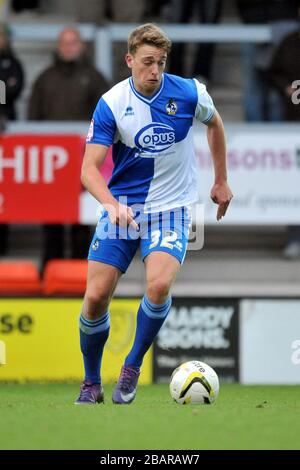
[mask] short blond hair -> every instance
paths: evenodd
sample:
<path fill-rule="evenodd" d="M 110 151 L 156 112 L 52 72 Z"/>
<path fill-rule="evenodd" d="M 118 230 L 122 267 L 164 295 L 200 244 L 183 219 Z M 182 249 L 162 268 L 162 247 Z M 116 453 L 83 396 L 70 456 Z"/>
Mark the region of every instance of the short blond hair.
<path fill-rule="evenodd" d="M 139 47 L 143 45 L 151 45 L 164 50 L 167 54 L 170 52 L 172 44 L 171 41 L 164 32 L 160 28 L 155 25 L 151 23 L 147 23 L 138 27 L 132 31 L 128 39 L 128 52 L 133 55 L 134 55 Z"/>

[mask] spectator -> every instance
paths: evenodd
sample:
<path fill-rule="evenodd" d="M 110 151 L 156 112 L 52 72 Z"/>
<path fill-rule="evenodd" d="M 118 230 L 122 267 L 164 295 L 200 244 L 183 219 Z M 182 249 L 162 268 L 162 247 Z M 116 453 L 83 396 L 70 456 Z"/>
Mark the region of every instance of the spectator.
<path fill-rule="evenodd" d="M 298 30 L 285 37 L 276 50 L 272 61 L 270 67 L 268 74 L 271 85 L 275 86 L 282 95 L 284 104 L 284 121 L 300 121 L 300 106 L 295 104 L 292 99 L 292 95 L 296 90 L 292 87 L 293 82 L 300 79 L 300 62 L 299 58 L 300 44 L 300 27 Z"/>
<path fill-rule="evenodd" d="M 94 67 L 86 57 L 84 44 L 78 30 L 71 28 L 67 28 L 62 31 L 59 36 L 53 64 L 42 73 L 35 82 L 29 102 L 28 116 L 29 120 L 60 120 L 79 121 L 89 120 L 100 97 L 110 87 L 105 79 Z M 64 257 L 64 226 L 57 224 L 44 226 L 43 266 L 50 259 Z M 86 248 L 89 244 L 90 234 L 90 226 L 71 225 L 71 258 L 85 258 L 87 254 Z"/>
<path fill-rule="evenodd" d="M 5 25 L 1 24 L 0 27 L 0 79 L 5 83 L 6 91 L 6 104 L 1 104 L 0 109 L 1 120 L 15 120 L 16 118 L 15 102 L 21 93 L 24 83 L 24 72 L 21 64 L 14 54 L 11 47 L 9 37 L 9 30 Z"/>
<path fill-rule="evenodd" d="M 215 46 L 213 43 L 202 43 L 197 47 L 197 51 L 193 63 L 193 68 L 191 73 L 186 73 L 184 60 L 186 56 L 184 43 L 174 43 L 170 58 L 170 64 L 169 69 L 171 73 L 184 76 L 191 75 L 198 78 L 202 81 L 206 83 L 210 80 L 211 76 L 212 62 Z M 173 15 L 173 22 L 186 24 L 192 20 L 196 9 L 200 16 L 200 23 L 207 24 L 217 23 L 220 18 L 222 6 L 222 0 L 192 0 L 188 1 L 182 0 L 171 0 Z"/>
<path fill-rule="evenodd" d="M 20 62 L 13 53 L 10 43 L 8 27 L 4 24 L 0 24 L 0 80 L 5 83 L 5 103 L 1 103 L 0 108 L 0 134 L 5 128 L 6 120 L 15 120 L 16 116 L 15 103 L 22 90 L 24 82 L 24 74 L 22 66 Z M 8 245 L 8 225 L 4 224 L 0 224 L 0 255 L 5 255 Z"/>
<path fill-rule="evenodd" d="M 292 33 L 285 37 L 276 50 L 269 71 L 269 77 L 271 84 L 277 88 L 283 97 L 284 107 L 284 117 L 285 121 L 294 122 L 300 122 L 299 85 L 298 90 L 293 86 L 293 82 L 300 79 L 300 62 L 299 58 L 300 44 L 300 27 L 297 31 Z M 300 258 L 300 225 L 288 226 L 288 234 L 287 243 L 282 254 L 286 257 L 290 259 Z M 295 99 L 292 98 L 294 93 Z"/>
<path fill-rule="evenodd" d="M 171 8 L 171 1 L 169 0 L 153 0 L 149 2 L 146 2 L 144 13 L 144 20 L 149 21 L 156 21 L 156 22 L 160 21 L 169 20 L 169 18 L 170 17 L 166 18 L 167 14 L 169 16 L 169 11 Z"/>
<path fill-rule="evenodd" d="M 107 5 L 107 13 L 109 20 L 113 23 L 140 23 L 144 16 L 146 9 L 146 0 L 126 0 L 125 4 L 124 0 L 110 0 Z M 113 43 L 113 52 L 114 68 L 113 72 L 114 82 L 120 81 L 128 77 L 128 70 L 124 58 L 127 52 L 127 41 L 121 41 Z"/>
<path fill-rule="evenodd" d="M 280 121 L 283 119 L 282 110 L 283 105 L 281 97 L 276 89 L 270 85 L 267 79 L 267 71 L 271 61 L 274 49 L 284 36 L 297 27 L 298 8 L 300 4 L 300 0 L 236 0 L 239 13 L 242 20 L 245 24 L 271 24 L 271 42 L 266 44 L 244 43 L 242 45 L 243 86 L 245 117 L 247 122 Z"/>

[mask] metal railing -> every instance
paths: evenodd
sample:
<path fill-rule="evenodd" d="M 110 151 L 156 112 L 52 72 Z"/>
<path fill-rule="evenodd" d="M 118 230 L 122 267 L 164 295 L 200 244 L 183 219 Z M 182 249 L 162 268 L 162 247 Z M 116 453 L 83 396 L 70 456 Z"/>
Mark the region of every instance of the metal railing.
<path fill-rule="evenodd" d="M 232 43 L 253 42 L 257 43 L 268 42 L 271 40 L 271 27 L 267 25 L 249 25 L 231 24 L 211 25 L 193 24 L 189 25 L 175 24 L 160 24 L 160 27 L 163 29 L 173 42 L 213 42 Z M 104 75 L 107 79 L 111 80 L 113 75 L 113 43 L 118 41 L 125 42 L 131 30 L 139 25 L 133 24 L 126 24 L 114 23 L 102 27 L 98 27 L 92 24 L 74 24 L 74 26 L 79 29 L 84 40 L 94 42 L 95 50 L 95 65 Z M 17 41 L 55 41 L 60 31 L 65 27 L 71 25 L 62 23 L 58 24 L 41 24 L 30 23 L 26 24 L 11 24 L 13 39 Z"/>

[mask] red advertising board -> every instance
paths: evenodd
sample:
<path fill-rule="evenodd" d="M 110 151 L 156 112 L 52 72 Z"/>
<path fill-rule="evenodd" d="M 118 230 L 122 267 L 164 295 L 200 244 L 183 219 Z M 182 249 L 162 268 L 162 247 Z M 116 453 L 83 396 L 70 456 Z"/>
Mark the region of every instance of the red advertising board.
<path fill-rule="evenodd" d="M 81 189 L 80 174 L 81 163 L 84 149 L 84 141 L 81 135 L 48 135 L 19 134 L 15 135 L 2 135 L 0 139 L 0 222 L 29 223 L 51 222 L 77 223 L 79 216 L 79 197 Z"/>

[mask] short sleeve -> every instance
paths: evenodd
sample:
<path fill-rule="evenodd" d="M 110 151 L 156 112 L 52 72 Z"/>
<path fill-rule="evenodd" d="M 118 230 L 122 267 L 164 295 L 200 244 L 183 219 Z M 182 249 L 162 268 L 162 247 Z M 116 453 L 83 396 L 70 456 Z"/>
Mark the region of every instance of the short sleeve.
<path fill-rule="evenodd" d="M 207 124 L 212 118 L 214 116 L 215 110 L 214 104 L 212 99 L 208 93 L 204 84 L 199 84 L 198 80 L 194 79 L 197 88 L 198 100 L 196 105 L 195 114 L 195 118 L 202 122 L 202 123 Z"/>
<path fill-rule="evenodd" d="M 113 114 L 110 108 L 107 104 L 103 97 L 99 101 L 94 112 L 93 117 L 89 129 L 86 140 L 87 144 L 94 143 L 109 146 L 114 143 L 114 138 L 116 130 L 116 122 Z"/>

